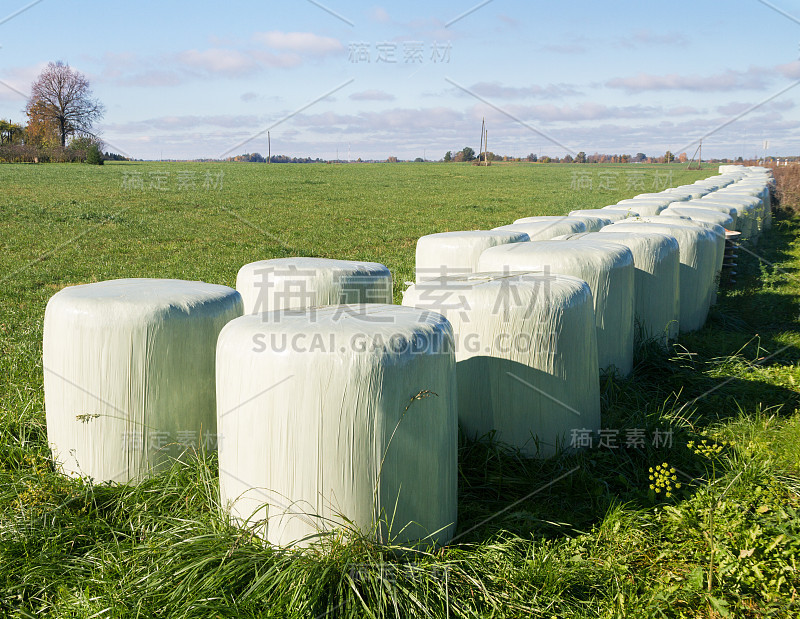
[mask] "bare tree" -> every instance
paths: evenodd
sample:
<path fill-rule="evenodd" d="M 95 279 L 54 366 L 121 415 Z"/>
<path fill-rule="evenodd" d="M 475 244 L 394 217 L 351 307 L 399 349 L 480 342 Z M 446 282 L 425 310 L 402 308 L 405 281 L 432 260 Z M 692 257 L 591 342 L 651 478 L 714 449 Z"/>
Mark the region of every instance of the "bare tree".
<path fill-rule="evenodd" d="M 94 135 L 91 131 L 93 123 L 101 118 L 105 111 L 104 105 L 93 97 L 88 80 L 84 75 L 60 61 L 55 63 L 50 62 L 32 85 L 31 94 L 26 107 L 26 112 L 31 122 L 52 122 L 58 130 L 62 148 L 66 145 L 67 136 L 77 134 Z"/>

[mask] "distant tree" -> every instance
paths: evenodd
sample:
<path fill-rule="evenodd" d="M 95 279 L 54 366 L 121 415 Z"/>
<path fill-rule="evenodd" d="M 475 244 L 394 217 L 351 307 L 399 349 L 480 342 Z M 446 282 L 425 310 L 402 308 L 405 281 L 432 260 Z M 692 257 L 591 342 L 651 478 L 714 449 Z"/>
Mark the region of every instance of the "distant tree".
<path fill-rule="evenodd" d="M 673 162 L 675 158 L 673 154 L 668 150 L 665 154 L 664 157 L 664 162 L 667 163 Z"/>
<path fill-rule="evenodd" d="M 685 163 L 688 159 L 687 154 L 688 153 L 684 152 L 679 155 L 678 160 L 681 163 Z"/>
<path fill-rule="evenodd" d="M 396 163 L 398 162 L 398 158 L 395 156 L 389 156 L 386 161 L 389 163 Z"/>
<path fill-rule="evenodd" d="M 563 159 L 563 162 L 566 163 L 571 163 L 574 161 L 575 161 L 571 155 L 567 154 Z"/>
<path fill-rule="evenodd" d="M 576 164 L 577 163 L 586 163 L 587 161 L 587 157 L 585 152 L 581 151 L 576 155 L 576 156 L 574 160 Z"/>
<path fill-rule="evenodd" d="M 87 164 L 96 165 L 103 165 L 104 161 L 100 150 L 96 144 L 92 144 L 87 151 L 86 159 L 85 160 Z"/>
<path fill-rule="evenodd" d="M 543 163 L 549 163 L 551 162 L 551 158 L 548 156 L 542 156 L 539 160 Z"/>
<path fill-rule="evenodd" d="M 526 158 L 527 161 L 532 162 L 536 162 L 538 158 L 536 154 L 534 153 L 530 153 Z"/>
<path fill-rule="evenodd" d="M 445 154 L 444 159 L 445 162 L 451 162 L 453 159 L 451 151 L 447 151 Z"/>
<path fill-rule="evenodd" d="M 736 163 L 743 163 L 743 158 L 740 156 L 736 158 Z"/>
<path fill-rule="evenodd" d="M 634 155 L 633 160 L 635 162 L 643 162 L 647 160 L 647 156 L 643 153 L 639 152 Z"/>
<path fill-rule="evenodd" d="M 0 119 L 0 145 L 5 144 L 14 144 L 15 139 L 20 140 L 24 132 L 23 127 L 9 120 L 8 121 Z"/>
<path fill-rule="evenodd" d="M 59 61 L 55 63 L 50 62 L 32 85 L 31 94 L 26 107 L 29 123 L 44 125 L 48 124 L 55 125 L 62 147 L 66 146 L 67 137 L 76 134 L 93 135 L 91 131 L 93 124 L 103 116 L 105 108 L 99 101 L 93 98 L 89 83 L 84 75 Z"/>
<path fill-rule="evenodd" d="M 424 162 L 424 159 L 420 157 L 418 157 L 413 161 L 418 163 L 420 162 Z"/>
<path fill-rule="evenodd" d="M 463 148 L 461 152 L 463 156 L 463 161 L 471 161 L 475 159 L 475 152 L 472 148 L 467 146 Z"/>

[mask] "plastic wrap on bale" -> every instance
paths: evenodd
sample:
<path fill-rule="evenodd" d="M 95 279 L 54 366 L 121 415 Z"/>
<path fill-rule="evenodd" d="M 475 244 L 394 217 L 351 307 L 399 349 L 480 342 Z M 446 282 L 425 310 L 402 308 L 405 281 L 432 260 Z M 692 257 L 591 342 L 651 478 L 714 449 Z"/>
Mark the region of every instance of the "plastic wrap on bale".
<path fill-rule="evenodd" d="M 720 210 L 703 208 L 694 206 L 676 206 L 672 205 L 660 213 L 660 216 L 679 216 L 688 217 L 692 220 L 716 224 L 728 229 L 733 229 L 734 220 L 730 215 L 725 213 Z"/>
<path fill-rule="evenodd" d="M 568 215 L 571 217 L 575 216 L 594 217 L 598 216 L 603 218 L 612 222 L 621 220 L 639 214 L 627 209 L 612 209 L 605 207 L 602 209 L 581 209 L 570 211 Z M 607 226 L 611 224 L 603 224 Z"/>
<path fill-rule="evenodd" d="M 351 528 L 379 541 L 445 543 L 454 535 L 457 512 L 457 445 L 456 380 L 452 327 L 441 314 L 399 306 L 368 304 L 278 311 L 246 316 L 231 322 L 220 334 L 217 352 L 217 407 L 219 431 L 224 437 L 219 450 L 221 500 L 236 520 L 278 546 L 315 544 L 328 531 Z"/>
<path fill-rule="evenodd" d="M 448 275 L 460 275 L 475 272 L 479 255 L 487 248 L 503 244 L 528 241 L 529 237 L 523 232 L 507 230 L 474 230 L 437 233 L 424 236 L 418 239 L 416 247 L 416 282 Z"/>
<path fill-rule="evenodd" d="M 633 199 L 621 200 L 618 204 L 612 206 L 616 209 L 623 209 L 628 207 L 635 211 L 641 216 L 652 216 L 657 215 L 671 203 L 671 200 L 662 199 L 662 200 Z"/>
<path fill-rule="evenodd" d="M 463 429 L 471 439 L 494 431 L 496 440 L 518 447 L 527 456 L 547 457 L 570 445 L 573 429 L 582 428 L 596 431 L 600 429 L 600 406 L 596 336 L 592 296 L 588 284 L 577 278 L 536 272 L 512 276 L 499 273 L 482 273 L 427 281 L 411 287 L 404 293 L 403 304 L 442 313 L 453 325 L 456 347 L 459 417 Z"/>
<path fill-rule="evenodd" d="M 50 299 L 45 312 L 43 346 L 44 389 L 48 439 L 56 459 L 67 474 L 85 476 L 100 482 L 135 482 L 158 470 L 187 450 L 202 446 L 212 450 L 217 437 L 214 382 L 216 337 L 227 322 L 243 314 L 241 296 L 229 287 L 199 282 L 152 279 L 120 279 L 64 288 Z"/>
<path fill-rule="evenodd" d="M 243 299 L 246 314 L 283 309 L 297 309 L 338 304 L 375 303 L 393 303 L 392 274 L 387 267 L 379 263 L 304 257 L 291 257 L 258 261 L 242 266 L 237 274 L 236 287 Z"/>
<path fill-rule="evenodd" d="M 680 285 L 679 281 L 680 249 L 677 240 L 673 237 L 665 234 L 653 232 L 611 232 L 576 235 L 570 238 L 578 240 L 596 240 L 621 244 L 631 250 L 634 263 L 634 313 L 640 329 L 636 336 L 655 339 L 665 347 L 669 339 L 675 339 L 679 332 L 680 308 Z"/>
<path fill-rule="evenodd" d="M 721 213 L 731 218 L 732 220 L 730 227 L 726 226 L 725 227 L 731 230 L 737 230 L 738 213 L 735 206 L 727 206 L 703 200 L 691 200 L 683 203 L 674 205 L 679 208 L 700 208 L 708 210 L 713 210 Z"/>
<path fill-rule="evenodd" d="M 659 223 L 650 223 L 646 220 L 629 220 L 613 224 L 601 230 L 599 234 L 615 232 L 656 232 L 669 235 L 676 239 L 680 248 L 680 273 L 679 277 L 680 289 L 680 333 L 699 330 L 705 323 L 711 303 L 716 261 L 716 244 L 711 232 L 690 222 L 676 223 L 667 218 L 654 217 Z"/>
<path fill-rule="evenodd" d="M 490 248 L 483 253 L 479 261 L 479 272 L 513 272 L 548 269 L 550 273 L 578 277 L 588 283 L 593 295 L 597 335 L 598 365 L 601 370 L 609 371 L 615 370 L 626 377 L 632 369 L 634 320 L 633 315 L 634 294 L 633 289 L 633 259 L 630 250 L 617 244 L 599 242 L 557 241 L 537 241 L 514 246 Z"/>
<path fill-rule="evenodd" d="M 582 221 L 574 220 L 570 220 L 565 217 L 556 220 L 538 221 L 516 223 L 496 228 L 495 230 L 523 233 L 527 234 L 530 241 L 542 241 L 550 239 L 560 235 L 586 230 L 586 226 Z"/>
<path fill-rule="evenodd" d="M 761 200 L 756 196 L 741 194 L 726 193 L 718 191 L 707 195 L 700 200 L 701 203 L 711 204 L 736 209 L 737 217 L 735 227 L 741 234 L 742 240 L 753 240 L 758 234 L 758 219 L 761 206 Z"/>

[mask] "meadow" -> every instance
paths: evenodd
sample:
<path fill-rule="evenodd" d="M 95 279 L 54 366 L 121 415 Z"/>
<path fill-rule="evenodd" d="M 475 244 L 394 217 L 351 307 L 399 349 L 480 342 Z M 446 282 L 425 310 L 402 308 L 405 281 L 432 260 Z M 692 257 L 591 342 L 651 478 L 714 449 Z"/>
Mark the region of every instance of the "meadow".
<path fill-rule="evenodd" d="M 111 486 L 66 479 L 54 472 L 45 433 L 41 353 L 42 321 L 47 299 L 64 286 L 123 277 L 178 278 L 233 285 L 238 267 L 255 260 L 299 255 L 383 262 L 393 271 L 395 302 L 413 274 L 416 238 L 434 232 L 500 226 L 522 217 L 604 206 L 635 195 L 715 175 L 716 168 L 687 171 L 684 165 L 661 165 L 423 164 L 294 165 L 128 162 L 103 165 L 0 165 L 0 519 L 0 612 L 12 617 L 640 617 L 776 617 L 797 614 L 800 546 L 800 324 L 797 311 L 800 219 L 784 209 L 757 245 L 740 249 L 737 284 L 724 284 L 704 330 L 682 336 L 668 352 L 643 343 L 631 379 L 605 377 L 602 386 L 605 444 L 545 461 L 527 460 L 488 437 L 459 445 L 459 522 L 456 540 L 444 549 L 380 546 L 351 531 L 325 540 L 326 551 L 277 551 L 228 523 L 218 505 L 215 454 L 201 453 L 138 486 Z"/>

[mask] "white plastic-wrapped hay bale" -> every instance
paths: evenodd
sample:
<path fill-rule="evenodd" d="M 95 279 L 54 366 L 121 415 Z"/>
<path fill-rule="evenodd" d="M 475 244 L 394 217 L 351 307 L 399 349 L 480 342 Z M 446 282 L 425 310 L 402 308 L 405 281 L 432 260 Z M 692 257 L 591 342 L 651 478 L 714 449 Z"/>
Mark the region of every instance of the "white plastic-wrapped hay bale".
<path fill-rule="evenodd" d="M 744 180 L 720 191 L 718 195 L 739 196 L 753 196 L 759 198 L 758 215 L 759 232 L 762 228 L 768 228 L 771 224 L 771 199 L 770 190 L 765 181 L 756 181 Z"/>
<path fill-rule="evenodd" d="M 369 304 L 271 312 L 234 319 L 220 334 L 217 349 L 217 410 L 219 431 L 224 437 L 219 450 L 221 500 L 233 517 L 278 546 L 311 544 L 315 535 L 351 524 L 367 535 L 400 543 L 421 539 L 444 544 L 454 535 L 457 511 L 457 440 L 456 383 L 452 328 L 443 315 L 407 307 Z"/>
<path fill-rule="evenodd" d="M 679 334 L 680 304 L 680 286 L 679 282 L 680 248 L 676 239 L 670 235 L 654 232 L 619 232 L 610 227 L 608 232 L 577 235 L 581 241 L 600 241 L 620 244 L 626 246 L 632 252 L 634 267 L 634 313 L 640 327 L 642 337 L 658 339 L 664 346 L 669 339 L 674 339 Z"/>
<path fill-rule="evenodd" d="M 443 276 L 466 274 L 475 272 L 479 256 L 487 248 L 503 244 L 522 242 L 530 240 L 524 232 L 509 230 L 475 230 L 438 233 L 423 236 L 418 240 L 416 248 L 416 282 Z"/>
<path fill-rule="evenodd" d="M 50 299 L 45 312 L 43 346 L 44 387 L 48 439 L 56 459 L 67 474 L 91 477 L 97 482 L 138 481 L 187 449 L 203 445 L 211 450 L 216 440 L 214 372 L 217 335 L 227 322 L 243 314 L 241 296 L 229 287 L 200 282 L 154 279 L 121 279 L 64 288 Z"/>
<path fill-rule="evenodd" d="M 733 229 L 734 220 L 730 215 L 716 209 L 710 209 L 693 206 L 676 206 L 682 203 L 676 203 L 676 205 L 672 205 L 660 213 L 660 216 L 681 216 L 688 217 L 693 220 L 716 224 L 728 229 Z"/>
<path fill-rule="evenodd" d="M 612 222 L 621 220 L 629 217 L 638 215 L 638 213 L 633 213 L 626 209 L 622 209 L 616 210 L 606 207 L 603 209 L 581 209 L 570 211 L 569 216 L 597 217 Z M 607 226 L 611 224 L 603 224 Z"/>
<path fill-rule="evenodd" d="M 656 232 L 673 236 L 678 242 L 680 249 L 680 316 L 679 325 L 681 333 L 700 329 L 705 323 L 711 302 L 716 260 L 716 246 L 711 233 L 702 227 L 665 218 L 656 217 L 652 220 L 662 220 L 651 223 L 646 220 L 632 220 L 613 224 L 601 230 L 600 234 L 615 232 Z"/>
<path fill-rule="evenodd" d="M 601 228 L 612 223 L 612 219 L 610 218 L 601 216 L 601 214 L 583 215 L 576 215 L 570 214 L 567 218 L 583 221 L 586 226 L 586 232 L 596 232 Z"/>
<path fill-rule="evenodd" d="M 499 227 L 494 230 L 501 231 L 523 233 L 527 235 L 531 241 L 541 241 L 548 240 L 560 235 L 577 232 L 586 231 L 586 224 L 581 221 L 565 217 L 561 217 L 556 221 L 539 221 L 521 222 Z"/>
<path fill-rule="evenodd" d="M 728 206 L 714 203 L 708 200 L 702 199 L 692 200 L 677 204 L 670 205 L 679 208 L 699 208 L 718 211 L 724 215 L 730 217 L 732 221 L 728 229 L 733 230 L 737 229 L 738 214 L 736 206 Z"/>
<path fill-rule="evenodd" d="M 758 234 L 758 214 L 761 203 L 760 199 L 756 196 L 751 196 L 728 194 L 718 191 L 703 198 L 698 202 L 706 204 L 735 208 L 737 215 L 735 225 L 736 230 L 741 232 L 742 240 L 750 240 L 755 238 Z"/>
<path fill-rule="evenodd" d="M 567 216 L 533 216 L 518 219 L 513 222 L 514 225 L 538 223 L 545 224 L 549 224 L 553 226 L 553 230 L 566 230 L 563 225 L 570 225 L 569 232 L 559 232 L 559 234 L 563 234 L 587 231 L 588 226 L 586 221 L 580 219 L 570 218 Z M 577 224 L 580 220 L 584 225 L 582 227 Z M 535 240 L 548 240 L 542 237 Z M 532 237 L 530 240 L 534 240 Z"/>
<path fill-rule="evenodd" d="M 669 205 L 674 200 L 664 199 L 628 199 L 620 201 L 617 205 L 613 205 L 615 209 L 621 209 L 629 207 L 641 216 L 653 216 L 657 215 Z"/>
<path fill-rule="evenodd" d="M 615 204 L 611 205 L 605 206 L 600 209 L 603 212 L 610 211 L 608 212 L 623 214 L 625 218 L 632 217 L 636 217 L 642 214 L 634 209 L 632 205 L 628 204 Z"/>
<path fill-rule="evenodd" d="M 297 309 L 338 304 L 373 303 L 392 303 L 392 275 L 387 267 L 379 263 L 304 257 L 292 257 L 253 262 L 242 266 L 237 275 L 236 288 L 243 298 L 245 313 L 249 314 L 282 309 Z"/>
<path fill-rule="evenodd" d="M 705 221 L 694 219 L 681 215 L 671 215 L 663 213 L 656 218 L 645 218 L 644 221 L 649 221 L 652 223 L 659 223 L 666 221 L 682 225 L 689 225 L 699 227 L 705 230 L 707 234 L 703 241 L 704 244 L 712 243 L 714 252 L 713 265 L 713 273 L 709 290 L 709 305 L 716 303 L 717 293 L 721 270 L 724 258 L 726 234 L 724 228 L 717 224 Z"/>
<path fill-rule="evenodd" d="M 623 376 L 627 376 L 632 369 L 634 320 L 633 315 L 633 260 L 630 250 L 617 244 L 594 241 L 537 241 L 487 249 L 481 256 L 479 262 L 479 272 L 514 272 L 546 269 L 552 273 L 578 277 L 588 283 L 593 296 L 596 323 L 599 369 L 604 370 L 616 370 Z"/>
<path fill-rule="evenodd" d="M 586 282 L 573 277 L 536 272 L 511 276 L 500 273 L 482 273 L 427 281 L 411 287 L 404 293 L 403 304 L 443 313 L 453 325 L 456 347 L 459 420 L 468 437 L 479 437 L 495 430 L 497 440 L 517 447 L 528 456 L 549 457 L 570 444 L 572 429 L 581 428 L 596 431 L 600 429 L 600 407 L 596 337 L 592 295 Z"/>
<path fill-rule="evenodd" d="M 710 189 L 694 185 L 683 185 L 681 186 L 667 189 L 659 194 L 673 198 L 671 199 L 685 200 L 698 198 L 704 195 L 710 191 Z"/>

